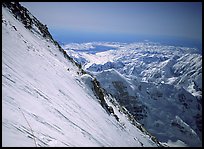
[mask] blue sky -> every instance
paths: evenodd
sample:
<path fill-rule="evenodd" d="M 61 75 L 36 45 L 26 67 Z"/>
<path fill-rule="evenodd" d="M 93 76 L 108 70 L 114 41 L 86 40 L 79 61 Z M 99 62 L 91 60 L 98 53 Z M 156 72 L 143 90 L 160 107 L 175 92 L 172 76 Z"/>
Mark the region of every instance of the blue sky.
<path fill-rule="evenodd" d="M 122 36 L 130 37 L 149 37 L 153 38 L 160 37 L 182 38 L 202 41 L 202 2 L 21 2 L 21 4 L 27 8 L 33 14 L 44 24 L 47 24 L 49 29 L 54 36 L 60 40 L 64 39 L 77 40 L 83 39 L 92 40 L 93 36 L 96 40 L 107 39 L 114 36 L 118 40 L 122 40 Z"/>

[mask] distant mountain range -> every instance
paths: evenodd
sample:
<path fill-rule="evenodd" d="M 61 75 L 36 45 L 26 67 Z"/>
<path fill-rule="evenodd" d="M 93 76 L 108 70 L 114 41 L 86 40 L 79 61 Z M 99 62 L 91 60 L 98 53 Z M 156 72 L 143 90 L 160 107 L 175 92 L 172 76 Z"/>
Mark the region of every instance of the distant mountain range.
<path fill-rule="evenodd" d="M 62 46 L 73 59 L 82 64 L 82 67 L 97 78 L 104 89 L 115 98 L 118 102 L 129 110 L 139 122 L 143 124 L 145 128 L 158 138 L 161 142 L 168 142 L 180 140 L 189 146 L 201 146 L 202 134 L 202 56 L 199 49 L 185 47 L 171 46 L 153 42 L 146 41 L 144 42 L 126 43 L 114 42 L 101 42 L 77 43 L 73 43 Z"/>
<path fill-rule="evenodd" d="M 26 146 L 33 147 L 76 147 L 80 146 L 89 147 L 149 147 L 172 146 L 192 146 L 190 147 L 202 146 L 202 56 L 199 50 L 193 48 L 169 46 L 147 41 L 139 43 L 102 42 L 80 43 L 73 43 L 61 46 L 53 37 L 48 30 L 47 26 L 43 24 L 24 7 L 17 2 L 3 2 L 2 5 L 2 147 L 22 147 Z"/>

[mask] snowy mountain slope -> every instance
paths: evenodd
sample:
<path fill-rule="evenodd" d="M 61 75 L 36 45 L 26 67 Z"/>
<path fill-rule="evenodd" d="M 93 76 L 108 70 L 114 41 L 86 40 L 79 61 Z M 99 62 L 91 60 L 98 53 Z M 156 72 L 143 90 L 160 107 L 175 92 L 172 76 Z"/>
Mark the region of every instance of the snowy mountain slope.
<path fill-rule="evenodd" d="M 197 119 L 197 116 L 201 118 L 201 110 L 202 106 L 197 99 L 184 89 L 180 87 L 167 84 L 158 84 L 143 82 L 139 82 L 136 80 L 129 80 L 124 77 L 118 72 L 113 69 L 111 70 L 107 70 L 100 73 L 94 73 L 97 79 L 100 83 L 102 87 L 106 89 L 107 92 L 116 97 L 117 101 L 129 111 L 134 115 L 135 119 L 142 123 L 147 130 L 151 133 L 155 135 L 161 142 L 166 142 L 169 140 L 175 141 L 177 140 L 181 140 L 190 146 L 197 146 L 202 143 L 198 136 L 202 136 L 200 129 L 202 129 L 200 126 L 201 120 L 200 123 Z M 178 117 L 189 127 L 181 127 L 174 123 L 176 117 Z"/>
<path fill-rule="evenodd" d="M 11 11 L 6 7 L 2 6 L 2 146 L 158 146 L 149 135 L 147 135 L 128 121 L 124 114 L 117 112 L 117 108 L 113 108 L 120 120 L 119 122 L 102 107 L 94 93 L 87 89 L 87 83 L 90 84 L 90 81 L 86 82 L 85 76 L 80 73 L 80 69 L 70 61 L 65 58 L 63 54 L 50 36 L 45 36 L 39 28 L 37 19 L 30 15 L 35 23 L 29 29 L 25 28 L 20 19 L 16 19 Z"/>
<path fill-rule="evenodd" d="M 160 141 L 169 143 L 174 146 L 171 142 L 182 142 L 188 146 L 201 146 L 202 134 L 202 56 L 197 49 L 185 47 L 167 46 L 156 43 L 147 42 L 143 43 L 112 43 L 95 42 L 91 43 L 88 43 L 89 46 L 84 42 L 80 48 L 81 44 L 77 44 L 77 49 L 70 44 L 63 46 L 68 48 L 67 53 L 76 60 L 82 63 L 84 68 L 95 76 L 105 90 L 116 98 L 118 102 L 129 110 L 139 122 L 143 124 L 145 128 L 157 137 Z M 101 52 L 93 54 L 94 47 L 97 48 L 97 45 L 109 45 L 118 49 L 110 50 L 106 50 L 106 48 Z M 84 52 L 83 49 L 87 49 Z"/>

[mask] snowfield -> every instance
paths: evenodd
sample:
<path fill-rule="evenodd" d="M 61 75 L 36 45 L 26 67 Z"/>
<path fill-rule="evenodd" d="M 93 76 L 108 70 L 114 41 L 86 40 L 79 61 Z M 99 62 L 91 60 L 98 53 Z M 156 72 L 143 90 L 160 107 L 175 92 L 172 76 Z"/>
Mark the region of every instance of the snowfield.
<path fill-rule="evenodd" d="M 49 146 L 103 146 L 107 147 L 132 146 L 136 147 L 143 146 L 155 147 L 159 145 L 153 141 L 150 136 L 146 134 L 130 123 L 126 116 L 122 113 L 106 98 L 108 104 L 112 106 L 119 119 L 119 122 L 101 106 L 98 99 L 90 88 L 90 82 L 93 78 L 90 76 L 80 74 L 79 68 L 69 60 L 65 58 L 51 39 L 45 38 L 39 33 L 40 31 L 34 23 L 30 30 L 25 28 L 21 21 L 16 19 L 8 8 L 2 6 L 2 146 L 7 147 L 40 146 L 44 147 Z"/>

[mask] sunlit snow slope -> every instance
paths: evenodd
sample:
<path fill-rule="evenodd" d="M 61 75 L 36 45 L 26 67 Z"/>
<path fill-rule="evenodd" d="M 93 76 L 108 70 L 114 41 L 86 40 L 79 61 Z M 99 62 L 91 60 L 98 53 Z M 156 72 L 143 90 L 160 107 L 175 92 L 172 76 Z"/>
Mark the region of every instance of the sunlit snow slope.
<path fill-rule="evenodd" d="M 65 58 L 51 39 L 42 37 L 39 30 L 34 24 L 30 30 L 25 28 L 21 21 L 17 20 L 8 8 L 2 6 L 2 94 L 2 146 L 90 146 L 158 146 L 151 139 L 128 121 L 126 117 L 114 108 L 115 112 L 120 119 L 119 122 L 103 108 L 94 94 L 91 90 L 87 90 L 86 86 L 86 82 L 83 75 L 79 75 L 79 68 Z"/>

